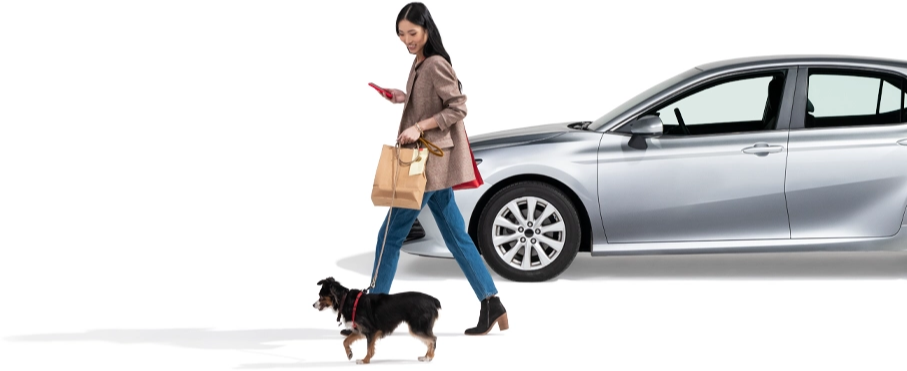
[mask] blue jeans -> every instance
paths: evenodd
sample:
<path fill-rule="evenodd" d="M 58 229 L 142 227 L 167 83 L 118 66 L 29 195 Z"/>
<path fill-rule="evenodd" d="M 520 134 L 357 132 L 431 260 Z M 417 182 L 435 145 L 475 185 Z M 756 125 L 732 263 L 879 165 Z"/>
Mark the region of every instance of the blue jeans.
<path fill-rule="evenodd" d="M 428 205 L 437 224 L 447 247 L 459 265 L 480 301 L 490 296 L 497 294 L 497 290 L 489 273 L 474 243 L 468 234 L 463 217 L 454 201 L 454 193 L 452 187 L 441 190 L 426 192 L 423 197 L 421 209 Z M 388 293 L 396 271 L 402 245 L 421 210 L 394 208 L 390 212 L 390 226 L 386 217 L 380 228 L 373 266 L 372 277 L 374 277 L 385 233 L 385 228 L 389 229 L 374 288 L 369 293 Z"/>

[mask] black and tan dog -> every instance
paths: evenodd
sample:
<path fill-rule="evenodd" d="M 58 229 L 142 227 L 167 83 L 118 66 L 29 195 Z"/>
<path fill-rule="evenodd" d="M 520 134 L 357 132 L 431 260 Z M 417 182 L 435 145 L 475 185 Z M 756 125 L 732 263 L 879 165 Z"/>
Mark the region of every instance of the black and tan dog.
<path fill-rule="evenodd" d="M 427 294 L 416 292 L 406 292 L 394 294 L 365 294 L 362 290 L 348 289 L 331 277 L 318 281 L 321 287 L 318 300 L 312 306 L 320 311 L 330 308 L 337 313 L 337 322 L 342 322 L 352 331 L 343 342 L 348 359 L 352 359 L 351 343 L 363 338 L 367 339 L 367 353 L 364 359 L 356 361 L 360 364 L 368 364 L 374 355 L 376 341 L 392 333 L 403 321 L 408 324 L 411 334 L 425 343 L 428 348 L 425 356 L 418 357 L 419 361 L 432 361 L 436 347 L 437 338 L 433 333 L 434 324 L 438 317 L 441 306 L 439 300 Z"/>

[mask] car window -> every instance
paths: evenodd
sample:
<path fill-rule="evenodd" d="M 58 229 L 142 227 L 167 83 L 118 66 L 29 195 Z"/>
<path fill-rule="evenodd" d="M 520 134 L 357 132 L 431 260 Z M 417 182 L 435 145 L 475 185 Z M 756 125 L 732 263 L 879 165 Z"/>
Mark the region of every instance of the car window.
<path fill-rule="evenodd" d="M 649 88 L 623 103 L 597 119 L 588 127 L 592 130 L 596 130 L 612 121 L 628 110 L 642 104 L 647 100 L 650 99 L 663 91 L 683 82 L 688 79 L 698 75 L 701 71 L 698 69 L 694 68 L 685 71 Z"/>
<path fill-rule="evenodd" d="M 724 83 L 707 89 L 669 105 L 658 111 L 665 125 L 680 125 L 673 109 L 678 108 L 686 125 L 697 125 L 761 120 L 767 95 L 767 86 L 772 77 L 760 77 Z"/>
<path fill-rule="evenodd" d="M 901 107 L 901 89 L 891 84 L 890 82 L 882 80 L 883 88 L 879 105 L 879 113 L 895 111 L 899 110 Z"/>
<path fill-rule="evenodd" d="M 907 117 L 904 113 L 903 96 L 906 94 L 900 86 L 904 83 L 899 77 L 840 71 L 814 72 L 809 74 L 807 94 L 808 103 L 804 127 L 811 128 L 895 124 L 903 122 Z"/>
<path fill-rule="evenodd" d="M 700 135 L 770 130 L 775 127 L 783 91 L 785 76 L 783 70 L 775 73 L 766 73 L 741 77 L 700 88 L 660 107 L 651 113 L 660 117 L 664 125 L 664 136 Z"/>

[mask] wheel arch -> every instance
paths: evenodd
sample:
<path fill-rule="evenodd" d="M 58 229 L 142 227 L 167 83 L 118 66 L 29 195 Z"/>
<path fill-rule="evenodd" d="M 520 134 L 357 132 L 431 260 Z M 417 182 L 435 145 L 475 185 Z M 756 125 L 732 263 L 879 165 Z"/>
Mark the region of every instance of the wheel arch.
<path fill-rule="evenodd" d="M 467 228 L 469 234 L 481 255 L 481 250 L 478 246 L 478 241 L 477 232 L 480 214 L 493 196 L 503 188 L 515 183 L 523 181 L 537 181 L 551 185 L 557 188 L 565 194 L 576 209 L 580 222 L 580 228 L 581 230 L 579 252 L 591 252 L 591 245 L 592 233 L 590 220 L 588 211 L 577 195 L 572 189 L 562 182 L 554 178 L 548 176 L 537 174 L 522 174 L 503 179 L 490 187 L 479 199 L 472 211 Z"/>

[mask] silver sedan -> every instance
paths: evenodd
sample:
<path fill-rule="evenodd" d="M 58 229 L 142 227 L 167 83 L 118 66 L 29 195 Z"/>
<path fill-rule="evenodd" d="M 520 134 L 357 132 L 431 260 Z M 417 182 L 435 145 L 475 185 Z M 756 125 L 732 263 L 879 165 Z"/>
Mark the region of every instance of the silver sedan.
<path fill-rule="evenodd" d="M 456 191 L 456 200 L 484 260 L 501 276 L 514 281 L 546 281 L 564 272 L 580 251 L 595 256 L 641 254 L 886 250 L 905 250 L 907 203 L 907 61 L 840 56 L 785 56 L 749 58 L 717 62 L 693 68 L 653 87 L 593 121 L 554 123 L 469 137 L 485 184 L 477 189 Z M 404 252 L 421 256 L 451 258 L 429 209 L 424 209 L 403 247 Z"/>

